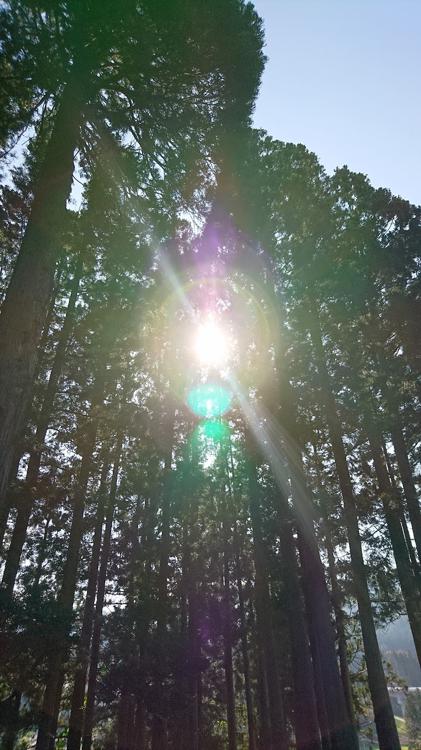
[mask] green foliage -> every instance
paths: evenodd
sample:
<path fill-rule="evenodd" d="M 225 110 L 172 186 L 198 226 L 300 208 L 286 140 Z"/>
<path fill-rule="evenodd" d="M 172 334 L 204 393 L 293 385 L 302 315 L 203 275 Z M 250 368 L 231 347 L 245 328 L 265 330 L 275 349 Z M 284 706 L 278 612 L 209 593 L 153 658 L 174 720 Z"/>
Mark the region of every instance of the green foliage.
<path fill-rule="evenodd" d="M 406 726 L 409 742 L 409 748 L 412 750 L 418 750 L 421 746 L 421 696 L 418 690 L 408 691 L 405 716 Z"/>

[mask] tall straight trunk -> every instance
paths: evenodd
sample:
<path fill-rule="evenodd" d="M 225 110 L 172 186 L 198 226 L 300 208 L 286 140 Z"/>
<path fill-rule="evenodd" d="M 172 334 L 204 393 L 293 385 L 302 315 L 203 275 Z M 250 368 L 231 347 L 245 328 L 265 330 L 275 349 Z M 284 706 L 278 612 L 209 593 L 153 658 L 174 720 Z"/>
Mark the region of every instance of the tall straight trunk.
<path fill-rule="evenodd" d="M 168 582 L 170 547 L 170 522 L 171 502 L 169 484 L 171 474 L 172 454 L 173 448 L 172 444 L 174 425 L 174 412 L 173 410 L 169 419 L 168 444 L 165 458 L 162 497 L 161 533 L 157 601 L 157 628 L 156 632 L 157 650 L 154 683 L 156 696 L 160 695 L 160 700 L 154 711 L 152 726 L 152 750 L 167 750 L 167 720 L 163 697 L 164 688 L 163 683 L 166 672 L 165 642 L 167 629 L 168 608 Z"/>
<path fill-rule="evenodd" d="M 288 744 L 283 701 L 275 651 L 272 617 L 272 603 L 270 597 L 267 575 L 267 570 L 261 525 L 260 504 L 260 489 L 258 484 L 254 460 L 249 455 L 248 468 L 248 478 L 250 497 L 250 514 L 252 526 L 254 546 L 255 576 L 255 582 L 257 626 L 261 634 L 261 641 L 263 648 L 264 667 L 266 678 L 270 723 L 270 731 L 271 743 L 267 750 L 287 750 Z"/>
<path fill-rule="evenodd" d="M 399 407 L 400 405 L 399 398 L 396 393 L 387 382 L 387 377 L 384 371 L 384 363 L 379 352 L 386 347 L 386 337 L 385 332 L 379 324 L 373 306 L 369 305 L 372 320 L 372 324 L 366 332 L 371 345 L 372 355 L 377 367 L 378 373 L 382 374 L 382 394 L 387 406 L 391 419 L 391 425 L 390 432 L 403 487 L 417 551 L 418 561 L 421 565 L 421 515 L 418 497 L 410 464 L 408 454 Z"/>
<path fill-rule="evenodd" d="M 201 742 L 201 726 L 202 692 L 201 669 L 201 645 L 199 635 L 199 616 L 201 609 L 199 598 L 198 583 L 201 572 L 198 559 L 199 540 L 198 505 L 195 496 L 189 493 L 183 514 L 183 575 L 184 579 L 182 607 L 182 628 L 186 634 L 185 643 L 185 668 L 183 677 L 186 699 L 184 703 L 185 719 L 183 723 L 183 741 L 181 746 L 182 750 L 199 750 Z M 197 448 L 192 448 L 192 454 L 189 458 L 189 465 L 195 465 L 197 458 Z"/>
<path fill-rule="evenodd" d="M 300 444 L 301 440 L 297 424 L 297 413 L 295 393 L 290 383 L 288 367 L 281 369 L 284 375 L 280 388 L 280 401 L 281 408 L 278 422 L 284 434 L 282 448 L 286 456 L 291 483 L 290 488 L 285 487 L 285 480 L 279 476 L 278 481 L 280 489 L 284 494 L 291 489 L 292 507 L 297 529 L 301 564 L 303 593 L 305 597 L 307 617 L 311 625 L 309 631 L 314 670 L 317 677 L 316 694 L 320 728 L 322 732 L 323 748 L 329 747 L 333 750 L 341 750 L 345 747 L 353 750 L 358 748 L 358 740 L 356 730 L 349 719 L 340 675 L 336 657 L 335 636 L 330 617 L 330 599 L 314 529 L 313 504 L 304 473 Z"/>
<path fill-rule="evenodd" d="M 188 701 L 188 678 L 186 666 L 188 658 L 189 647 L 187 627 L 188 621 L 188 613 L 187 606 L 189 591 L 189 579 L 191 560 L 189 537 L 188 514 L 185 512 L 182 523 L 181 565 L 180 616 L 180 638 L 182 655 L 181 666 L 177 673 L 175 691 L 177 696 L 176 713 L 176 726 L 173 733 L 172 742 L 171 746 L 172 750 L 185 750 L 187 739 L 188 730 L 187 723 Z"/>
<path fill-rule="evenodd" d="M 235 493 L 235 469 L 231 438 L 229 442 L 227 453 L 226 477 L 228 486 L 230 503 L 230 514 L 233 519 L 233 553 L 235 578 L 238 597 L 240 624 L 240 634 L 242 661 L 244 682 L 244 691 L 247 715 L 248 739 L 248 750 L 256 750 L 256 729 L 254 716 L 253 703 L 250 674 L 250 665 L 247 634 L 247 627 L 242 578 L 240 556 L 240 544 L 237 525 L 235 517 L 235 509 L 234 505 Z"/>
<path fill-rule="evenodd" d="M 76 668 L 72 695 L 67 744 L 67 750 L 79 750 L 82 736 L 83 716 L 83 708 L 85 697 L 86 679 L 89 660 L 89 654 L 92 632 L 99 563 L 105 508 L 106 489 L 109 467 L 108 450 L 104 458 L 98 494 L 98 501 L 86 592 L 82 624 L 76 659 Z M 121 448 L 121 440 L 119 440 L 116 451 L 112 481 L 112 488 L 116 484 Z"/>
<path fill-rule="evenodd" d="M 421 564 L 421 513 L 418 498 L 411 466 L 409 461 L 407 448 L 399 415 L 391 430 L 391 435 L 397 462 L 407 504 L 409 517 L 411 524 L 418 556 L 418 563 Z"/>
<path fill-rule="evenodd" d="M 258 746 L 259 750 L 264 750 L 271 747 L 270 727 L 269 706 L 264 653 L 264 638 L 256 620 L 255 606 L 253 606 L 253 601 L 250 601 L 250 611 L 249 618 L 251 632 L 255 631 L 256 653 L 256 672 L 257 692 L 256 701 L 258 713 Z M 254 602 L 256 599 L 256 590 L 254 584 Z"/>
<path fill-rule="evenodd" d="M 140 553 L 139 528 L 141 515 L 142 499 L 138 493 L 135 510 L 130 528 L 130 555 L 127 568 L 128 574 L 126 616 L 126 632 L 122 657 L 124 669 L 120 686 L 120 704 L 126 724 L 118 724 L 118 732 L 117 749 L 126 745 L 129 750 L 135 750 L 137 711 L 143 700 L 143 685 L 141 681 L 141 662 L 145 649 L 145 637 L 150 623 L 144 620 L 139 624 L 136 618 L 136 605 L 137 583 L 141 568 Z M 142 524 L 142 547 L 145 548 L 146 526 L 146 518 Z"/>
<path fill-rule="evenodd" d="M 53 720 L 51 724 L 50 731 L 48 746 L 48 750 L 55 750 L 56 744 L 55 740 L 57 732 L 59 721 L 59 714 L 60 710 L 61 698 L 64 682 L 65 675 L 63 670 L 61 670 L 57 684 L 56 689 L 54 701 L 54 705 Z"/>
<path fill-rule="evenodd" d="M 344 515 L 350 551 L 353 573 L 354 590 L 357 601 L 367 667 L 367 674 L 377 733 L 381 750 L 400 750 L 400 743 L 389 695 L 373 617 L 359 530 L 356 504 L 342 437 L 342 432 L 335 399 L 332 392 L 329 373 L 326 364 L 320 328 L 317 315 L 313 315 L 313 324 L 310 330 L 319 378 L 323 406 L 344 506 Z"/>
<path fill-rule="evenodd" d="M 330 740 L 331 734 L 329 724 L 329 719 L 326 704 L 326 698 L 324 689 L 325 675 L 321 662 L 318 641 L 316 637 L 316 625 L 313 620 L 311 596 L 309 594 L 308 587 L 303 575 L 303 580 L 302 585 L 305 605 L 306 621 L 308 627 L 314 674 L 314 687 L 319 727 L 320 728 L 321 742 L 322 750 L 332 750 L 332 745 Z"/>
<path fill-rule="evenodd" d="M 14 750 L 17 737 L 19 730 L 19 718 L 22 693 L 18 690 L 14 690 L 7 700 L 7 725 L 3 733 L 1 740 L 1 744 L 2 750 Z"/>
<path fill-rule="evenodd" d="M 95 445 L 98 426 L 98 408 L 103 401 L 104 387 L 104 375 L 102 371 L 96 380 L 91 406 L 89 421 L 87 427 L 77 487 L 75 492 L 71 527 L 62 584 L 58 598 L 58 602 L 65 617 L 68 621 L 63 632 L 58 634 L 56 649 L 50 658 L 49 667 L 40 718 L 36 746 L 36 750 L 47 750 L 55 719 L 56 703 L 56 694 L 67 653 L 67 641 L 72 613 L 77 580 L 77 572 L 80 546 L 83 532 L 83 520 L 87 485 L 92 469 L 92 458 Z"/>
<path fill-rule="evenodd" d="M 165 677 L 166 667 L 165 647 L 164 643 L 167 629 L 167 603 L 168 593 L 167 589 L 168 581 L 170 546 L 170 530 L 169 526 L 170 516 L 170 498 L 166 487 L 163 498 L 162 507 L 160 553 L 159 575 L 158 582 L 157 625 L 156 637 L 157 641 L 157 660 L 155 674 L 155 681 L 156 699 L 159 694 L 159 700 L 154 710 L 152 730 L 152 750 L 167 750 L 167 735 L 166 718 L 164 708 L 163 695 L 164 687 L 163 682 Z"/>
<path fill-rule="evenodd" d="M 420 568 L 415 552 L 409 530 L 406 518 L 404 513 L 402 509 L 401 510 L 400 516 L 401 520 L 401 525 L 402 529 L 405 539 L 407 551 L 411 564 L 413 570 L 416 575 L 418 586 L 421 587 Z"/>
<path fill-rule="evenodd" d="M 134 733 L 135 709 L 134 697 L 129 689 L 123 689 L 120 696 L 119 705 L 117 715 L 117 750 L 131 750 L 132 740 Z"/>
<path fill-rule="evenodd" d="M 199 697 L 200 675 L 198 667 L 198 661 L 200 654 L 198 639 L 198 612 L 197 589 L 197 583 L 193 572 L 190 582 L 190 588 L 188 600 L 188 636 L 189 644 L 188 667 L 188 676 L 187 685 L 188 699 L 187 732 L 185 750 L 199 750 L 200 743 L 199 728 Z"/>
<path fill-rule="evenodd" d="M 224 545 L 223 554 L 223 596 L 224 610 L 223 614 L 224 620 L 223 636 L 224 644 L 224 661 L 227 717 L 228 737 L 228 750 L 236 750 L 237 746 L 237 738 L 235 704 L 234 679 L 232 649 L 232 631 L 233 627 L 232 618 L 230 574 L 229 561 L 229 551 L 228 547 L 229 543 L 228 534 L 229 534 L 226 503 L 224 503 L 223 511 L 223 541 Z"/>
<path fill-rule="evenodd" d="M 259 750 L 264 750 L 271 747 L 270 723 L 269 710 L 269 705 L 265 665 L 263 641 L 263 637 L 258 628 L 258 664 L 257 685 L 258 699 L 257 697 L 259 716 Z"/>
<path fill-rule="evenodd" d="M 292 533 L 292 527 L 286 500 L 281 500 L 279 504 L 281 553 L 284 571 L 283 580 L 288 611 L 287 612 L 291 649 L 294 696 L 294 724 L 297 750 L 321 750 L 321 743 L 314 686 L 314 674 L 309 639 L 304 614 L 298 571 L 295 546 Z"/>
<path fill-rule="evenodd" d="M 329 577 L 331 584 L 332 600 L 334 612 L 338 646 L 338 653 L 341 676 L 348 712 L 350 719 L 354 725 L 356 724 L 353 703 L 350 674 L 348 662 L 347 649 L 347 638 L 345 628 L 345 619 L 342 604 L 343 599 L 336 573 L 336 566 L 333 546 L 328 523 L 326 518 L 324 519 L 325 535 L 325 540 L 328 562 Z"/>
<path fill-rule="evenodd" d="M 400 511 L 400 516 L 402 531 L 405 537 L 406 547 L 413 571 L 416 576 L 419 588 L 421 585 L 420 570 L 420 566 L 416 556 L 416 552 L 414 548 L 408 527 L 404 509 L 401 504 Z M 382 451 L 387 469 L 388 474 L 393 493 L 396 498 L 400 498 L 400 492 L 397 483 L 393 467 L 384 439 L 382 441 Z"/>
<path fill-rule="evenodd" d="M 96 696 L 98 666 L 99 660 L 102 619 L 107 573 L 111 542 L 111 536 L 117 487 L 118 468 L 114 464 L 113 474 L 107 506 L 103 536 L 99 571 L 98 575 L 97 588 L 90 657 L 88 682 L 85 712 L 83 726 L 82 750 L 91 750 Z"/>
<path fill-rule="evenodd" d="M 237 590 L 239 606 L 240 626 L 241 647 L 243 667 L 244 689 L 247 713 L 248 737 L 248 750 L 256 750 L 256 731 L 254 715 L 252 691 L 250 673 L 250 665 L 247 634 L 247 628 L 242 579 L 239 553 L 237 535 L 235 530 L 235 563 Z"/>
<path fill-rule="evenodd" d="M 0 497 L 3 496 L 27 409 L 37 358 L 37 350 L 53 286 L 59 239 L 65 217 L 66 203 L 71 190 L 74 154 L 78 141 L 83 107 L 87 94 L 85 82 L 90 80 L 89 65 L 83 54 L 78 62 L 74 64 L 63 92 L 35 190 L 30 214 L 21 248 L 1 312 L 0 322 Z"/>
<path fill-rule="evenodd" d="M 325 714 L 327 722 L 327 736 L 323 746 L 330 746 L 331 750 L 340 750 L 344 748 L 358 750 L 358 740 L 356 730 L 349 718 L 341 679 L 336 656 L 335 643 L 335 636 L 330 616 L 330 603 L 323 569 L 318 550 L 309 538 L 307 533 L 299 530 L 299 545 L 304 589 L 308 614 L 313 642 L 313 663 L 322 688 L 322 693 L 319 699 L 319 724 Z"/>
<path fill-rule="evenodd" d="M 4 535 L 6 530 L 10 511 L 15 503 L 15 493 L 10 485 L 16 480 L 19 466 L 23 451 L 23 444 L 19 439 L 9 475 L 7 488 L 0 498 L 0 554 L 2 554 L 3 548 Z M 57 269 L 54 291 L 51 297 L 39 347 L 40 352 L 44 351 L 50 333 L 50 329 L 53 318 L 57 295 L 60 286 L 62 275 L 62 265 L 60 262 Z M 43 357 L 39 355 L 33 378 L 33 388 L 37 382 L 42 365 Z"/>
<path fill-rule="evenodd" d="M 197 726 L 198 746 L 198 750 L 201 750 L 202 744 L 203 722 L 203 684 L 202 675 L 201 671 L 198 671 L 197 680 Z"/>
<path fill-rule="evenodd" d="M 52 367 L 37 426 L 35 437 L 35 446 L 32 450 L 29 458 L 25 481 L 18 506 L 18 511 L 14 529 L 9 548 L 3 575 L 2 585 L 6 592 L 12 594 L 19 567 L 23 546 L 25 542 L 30 516 L 33 504 L 33 493 L 37 483 L 45 438 L 54 408 L 54 401 L 59 381 L 63 370 L 67 345 L 73 327 L 75 307 L 83 268 L 82 257 L 80 253 L 75 269 L 72 286 L 65 317 L 56 350 Z"/>
<path fill-rule="evenodd" d="M 10 511 L 14 507 L 15 499 L 15 489 L 10 486 L 17 478 L 20 461 L 23 453 L 22 449 L 18 448 L 15 453 L 15 455 L 10 472 L 10 481 L 1 499 L 0 497 L 0 556 L 3 557 L 4 547 L 4 537 L 7 530 Z"/>
<path fill-rule="evenodd" d="M 137 697 L 135 713 L 134 732 L 134 750 L 146 750 L 146 716 L 145 705 L 143 695 L 138 695 Z"/>
<path fill-rule="evenodd" d="M 376 473 L 386 521 L 396 565 L 397 572 L 408 616 L 409 622 L 417 653 L 418 659 L 421 665 L 421 599 L 417 580 L 412 568 L 401 523 L 399 500 L 393 492 L 382 452 L 381 441 L 372 425 L 367 425 L 366 427 Z"/>
<path fill-rule="evenodd" d="M 44 526 L 44 530 L 43 537 L 39 546 L 38 550 L 36 567 L 34 577 L 32 584 L 32 591 L 35 595 L 39 589 L 42 572 L 43 565 L 45 561 L 47 552 L 47 544 L 49 536 L 50 530 L 51 519 L 51 515 L 49 512 L 45 519 Z"/>
<path fill-rule="evenodd" d="M 179 713 L 178 730 L 174 750 L 190 750 L 199 748 L 199 689 L 201 689 L 200 676 L 197 666 L 200 655 L 200 647 L 198 641 L 198 631 L 197 612 L 198 608 L 197 595 L 196 568 L 193 556 L 193 548 L 195 541 L 194 527 L 197 520 L 197 512 L 188 502 L 183 519 L 182 581 L 181 604 L 181 632 L 183 640 L 183 666 L 180 672 L 179 682 L 180 698 L 178 706 Z"/>

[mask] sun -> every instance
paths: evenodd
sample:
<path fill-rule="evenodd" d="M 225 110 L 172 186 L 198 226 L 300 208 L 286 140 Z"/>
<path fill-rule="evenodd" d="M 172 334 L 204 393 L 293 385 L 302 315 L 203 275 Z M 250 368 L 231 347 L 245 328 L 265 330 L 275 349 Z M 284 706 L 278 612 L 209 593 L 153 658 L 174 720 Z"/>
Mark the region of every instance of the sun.
<path fill-rule="evenodd" d="M 228 334 L 218 323 L 214 318 L 210 317 L 198 326 L 194 341 L 194 353 L 201 366 L 211 368 L 223 368 L 227 366 L 231 355 L 231 342 Z"/>

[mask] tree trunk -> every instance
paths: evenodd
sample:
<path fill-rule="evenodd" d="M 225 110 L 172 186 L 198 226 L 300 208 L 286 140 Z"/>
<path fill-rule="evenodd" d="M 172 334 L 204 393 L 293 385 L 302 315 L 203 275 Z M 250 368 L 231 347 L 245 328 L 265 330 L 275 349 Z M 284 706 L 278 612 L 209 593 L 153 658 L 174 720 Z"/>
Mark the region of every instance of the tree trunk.
<path fill-rule="evenodd" d="M 254 545 L 255 575 L 255 598 L 257 621 L 257 628 L 260 630 L 263 648 L 264 666 L 266 677 L 270 721 L 271 743 L 267 750 L 286 750 L 288 746 L 285 721 L 283 701 L 276 659 L 271 611 L 272 607 L 268 584 L 264 546 L 262 535 L 259 498 L 260 492 L 257 480 L 255 462 L 248 456 L 248 477 L 250 497 L 250 514 L 252 525 Z M 252 449 L 249 440 L 249 453 Z"/>
<path fill-rule="evenodd" d="M 399 580 L 417 653 L 418 659 L 421 665 L 421 603 L 418 583 L 412 569 L 401 524 L 399 499 L 394 495 L 381 449 L 381 442 L 372 426 L 367 425 L 367 432 L 376 473 L 387 525 L 396 565 Z"/>
<path fill-rule="evenodd" d="M 107 576 L 107 571 L 111 542 L 111 535 L 114 512 L 115 497 L 117 488 L 116 484 L 118 469 L 116 473 L 114 465 L 112 482 L 107 507 L 103 537 L 100 562 L 92 637 L 86 705 L 83 728 L 82 750 L 91 750 L 94 721 L 94 714 L 96 694 L 98 665 L 99 661 L 100 641 L 103 609 Z"/>
<path fill-rule="evenodd" d="M 408 527 L 404 509 L 401 505 L 400 510 L 400 517 L 402 530 L 405 539 L 407 552 L 411 563 L 412 568 L 417 580 L 418 586 L 421 587 L 420 566 L 416 556 L 416 552 L 414 548 Z M 389 455 L 387 449 L 384 439 L 382 441 L 382 450 L 393 494 L 396 498 L 400 498 L 400 491 L 397 484 L 393 466 Z"/>
<path fill-rule="evenodd" d="M 222 510 L 223 516 L 223 538 L 224 542 L 223 559 L 223 596 L 224 610 L 223 614 L 224 622 L 224 661 L 226 696 L 227 724 L 228 728 L 228 750 L 236 750 L 237 746 L 237 739 L 234 684 L 232 652 L 232 618 L 230 576 L 229 563 L 229 551 L 228 546 L 229 544 L 228 533 L 229 535 L 226 503 L 224 501 Z"/>
<path fill-rule="evenodd" d="M 56 350 L 40 415 L 35 436 L 35 446 L 30 454 L 24 486 L 20 495 L 17 517 L 7 556 L 2 583 L 5 590 L 11 596 L 19 568 L 20 560 L 33 505 L 33 494 L 37 484 L 42 455 L 42 449 L 53 411 L 56 392 L 60 377 L 63 370 L 67 345 L 73 325 L 75 308 L 83 266 L 82 259 L 80 254 L 76 266 L 66 313 Z"/>
<path fill-rule="evenodd" d="M 76 659 L 76 668 L 71 703 L 67 744 L 67 750 L 79 750 L 82 736 L 83 716 L 83 709 L 85 697 L 86 679 L 89 660 L 89 654 L 92 632 L 101 544 L 105 507 L 106 488 L 109 468 L 108 450 L 104 458 L 98 495 L 98 502 L 92 547 L 81 632 Z M 116 451 L 112 481 L 112 488 L 116 484 L 121 448 L 121 440 L 119 440 Z"/>
<path fill-rule="evenodd" d="M 335 638 L 330 617 L 330 603 L 323 569 L 317 548 L 301 531 L 299 537 L 299 545 L 304 587 L 305 587 L 306 603 L 314 639 L 313 648 L 315 653 L 317 668 L 323 689 L 323 699 L 320 709 L 325 710 L 328 724 L 328 737 L 332 750 L 342 750 L 346 748 L 350 750 L 358 750 L 358 740 L 356 731 L 349 719 L 335 651 Z"/>
<path fill-rule="evenodd" d="M 253 706 L 253 702 L 251 686 L 249 654 L 248 650 L 247 629 L 246 616 L 244 602 L 244 597 L 241 573 L 240 558 L 238 548 L 237 534 L 235 530 L 235 545 L 236 549 L 235 556 L 236 576 L 239 605 L 241 645 L 243 666 L 244 686 L 247 713 L 248 735 L 248 750 L 256 750 L 256 731 Z"/>
<path fill-rule="evenodd" d="M 312 604 L 305 581 L 303 579 L 303 590 L 305 605 L 306 619 L 308 627 L 314 674 L 314 688 L 316 700 L 317 712 L 321 738 L 322 750 L 332 750 L 332 745 L 330 739 L 331 734 L 329 724 L 329 720 L 326 705 L 326 698 L 324 688 L 324 671 L 321 664 L 318 643 L 316 636 L 316 626 L 313 621 L 312 610 Z"/>
<path fill-rule="evenodd" d="M 264 649 L 264 639 L 255 617 L 253 617 L 254 612 L 252 602 L 250 608 L 251 612 L 249 620 L 253 620 L 254 629 L 256 634 L 257 654 L 257 701 L 259 724 L 259 729 L 258 744 L 259 750 L 265 750 L 271 746 L 269 707 L 268 692 L 265 666 Z M 254 597 L 256 600 L 256 591 L 254 591 Z"/>
<path fill-rule="evenodd" d="M 10 472 L 6 490 L 0 498 L 0 555 L 3 551 L 3 546 L 4 536 L 7 526 L 9 514 L 11 509 L 15 503 L 16 492 L 13 492 L 11 485 L 17 477 L 20 462 L 23 452 L 23 450 L 19 440 Z M 55 290 L 51 298 L 41 339 L 39 348 L 40 352 L 44 351 L 47 342 L 53 316 L 57 295 L 60 285 L 62 274 L 62 270 L 59 263 L 56 276 Z M 39 372 L 42 360 L 42 355 L 38 359 L 33 378 L 33 386 L 37 383 L 39 376 Z"/>
<path fill-rule="evenodd" d="M 67 638 L 71 620 L 77 579 L 77 572 L 80 546 L 83 530 L 83 520 L 86 489 L 92 469 L 92 457 L 95 444 L 98 425 L 98 409 L 103 400 L 104 386 L 103 372 L 97 379 L 91 406 L 78 482 L 74 499 L 72 520 L 66 561 L 64 568 L 62 585 L 58 598 L 58 602 L 61 606 L 65 621 L 63 632 L 58 634 L 56 650 L 51 656 L 42 706 L 37 739 L 36 750 L 47 750 L 55 717 L 56 694 L 67 652 Z"/>
<path fill-rule="evenodd" d="M 244 690 L 247 714 L 248 738 L 248 750 L 256 750 L 256 729 L 254 715 L 250 673 L 250 665 L 247 634 L 247 627 L 241 569 L 240 554 L 240 545 L 234 505 L 235 494 L 235 467 L 234 463 L 231 438 L 229 440 L 227 455 L 226 477 L 228 485 L 230 502 L 230 510 L 231 518 L 234 518 L 233 525 L 233 551 L 235 575 L 238 596 L 240 623 L 240 634 L 244 684 Z M 229 453 L 229 464 L 228 461 L 228 451 Z"/>
<path fill-rule="evenodd" d="M 19 730 L 19 718 L 22 695 L 19 690 L 14 690 L 8 699 L 8 711 L 6 719 L 7 723 L 1 741 L 1 746 L 2 750 L 14 750 L 17 737 Z"/>
<path fill-rule="evenodd" d="M 328 561 L 329 578 L 331 583 L 332 599 L 335 616 L 336 629 L 338 645 L 338 653 L 341 676 L 349 717 L 352 723 L 356 725 L 354 710 L 346 644 L 347 642 L 344 614 L 342 607 L 342 595 L 336 573 L 336 567 L 333 547 L 329 529 L 328 518 L 324 517 L 325 539 Z"/>
<path fill-rule="evenodd" d="M 415 485 L 404 436 L 399 417 L 395 422 L 395 426 L 391 430 L 391 435 L 397 462 L 406 500 L 415 542 L 419 564 L 421 564 L 421 514 Z"/>
<path fill-rule="evenodd" d="M 286 500 L 280 499 L 279 505 L 281 553 L 284 571 L 283 580 L 288 611 L 287 612 L 291 649 L 294 696 L 294 724 L 297 750 L 321 750 L 321 745 L 314 685 L 314 675 L 309 640 L 305 621 L 299 580 L 295 546 L 293 539 L 291 522 L 288 511 Z"/>
<path fill-rule="evenodd" d="M 281 408 L 278 423 L 283 433 L 282 445 L 276 447 L 278 454 L 282 449 L 287 460 L 291 483 L 292 505 L 297 528 L 302 575 L 302 585 L 306 603 L 307 616 L 311 624 L 309 631 L 310 641 L 312 647 L 314 671 L 317 676 L 316 693 L 320 729 L 323 730 L 323 722 L 326 717 L 328 738 L 322 734 L 323 748 L 330 743 L 332 750 L 357 750 L 359 744 L 356 731 L 349 719 L 340 675 L 336 658 L 335 637 L 330 617 L 330 599 L 314 529 L 313 506 L 303 470 L 296 412 L 296 398 L 290 383 L 287 368 L 283 367 L 284 378 L 280 386 L 280 401 Z M 286 485 L 283 467 L 281 475 L 274 462 L 273 468 L 280 490 L 285 494 L 289 489 Z"/>
<path fill-rule="evenodd" d="M 134 731 L 134 713 L 135 709 L 133 697 L 129 690 L 123 690 L 120 696 L 117 719 L 117 750 L 131 750 L 131 741 Z"/>
<path fill-rule="evenodd" d="M 35 595 L 39 590 L 40 582 L 42 574 L 42 568 L 46 558 L 47 545 L 49 534 L 50 529 L 51 517 L 50 513 L 46 516 L 45 521 L 43 537 L 38 549 L 37 559 L 37 563 L 34 578 L 32 584 L 32 591 Z"/>
<path fill-rule="evenodd" d="M 170 519 L 171 503 L 169 483 L 171 474 L 172 454 L 173 448 L 172 444 L 174 425 L 174 410 L 169 419 L 168 433 L 167 437 L 168 443 L 165 459 L 162 495 L 162 505 L 160 551 L 157 608 L 157 628 L 156 632 L 157 654 L 154 684 L 156 705 L 154 711 L 152 726 L 152 750 L 167 750 L 167 732 L 166 709 L 163 683 L 166 673 L 165 643 L 167 630 L 168 582 L 170 547 Z"/>
<path fill-rule="evenodd" d="M 135 714 L 134 737 L 134 750 L 146 750 L 146 713 L 143 695 L 138 695 L 137 698 Z"/>
<path fill-rule="evenodd" d="M 19 448 L 16 452 L 12 467 L 10 471 L 10 480 L 2 498 L 0 498 L 0 556 L 3 557 L 4 547 L 4 538 L 8 525 L 9 514 L 15 503 L 16 489 L 10 485 L 13 484 L 13 480 L 17 479 L 18 470 L 22 454 L 22 450 Z"/>
<path fill-rule="evenodd" d="M 188 608 L 188 631 L 189 651 L 187 660 L 188 666 L 188 676 L 187 685 L 188 697 L 187 716 L 188 726 L 187 724 L 186 750 L 199 750 L 199 696 L 200 672 L 198 668 L 199 653 L 198 634 L 197 630 L 198 626 L 197 618 L 198 614 L 197 589 L 197 584 L 194 576 L 191 572 L 189 587 Z"/>
<path fill-rule="evenodd" d="M 21 434 L 37 360 L 37 350 L 53 286 L 59 238 L 65 217 L 66 203 L 70 193 L 73 174 L 73 159 L 78 140 L 84 102 L 86 98 L 85 81 L 89 80 L 89 72 L 85 59 L 82 64 L 74 65 L 68 81 L 65 85 L 35 191 L 31 211 L 20 251 L 0 316 L 0 497 L 4 493 L 18 439 Z"/>
<path fill-rule="evenodd" d="M 330 378 L 326 365 L 322 340 L 317 316 L 313 315 L 313 324 L 310 331 L 316 359 L 325 417 L 329 431 L 329 435 L 344 506 L 344 514 L 350 551 L 353 573 L 354 592 L 357 600 L 365 653 L 368 679 L 379 743 L 381 750 L 400 750 L 400 743 L 389 695 L 373 617 L 359 530 L 356 505 L 343 442 L 340 422 L 338 416 L 336 403 L 331 389 Z"/>

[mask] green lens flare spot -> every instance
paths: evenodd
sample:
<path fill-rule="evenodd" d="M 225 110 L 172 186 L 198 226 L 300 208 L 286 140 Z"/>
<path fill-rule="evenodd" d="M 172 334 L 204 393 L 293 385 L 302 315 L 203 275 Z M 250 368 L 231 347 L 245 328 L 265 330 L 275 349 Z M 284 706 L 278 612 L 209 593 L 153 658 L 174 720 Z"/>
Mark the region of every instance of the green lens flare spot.
<path fill-rule="evenodd" d="M 221 416 L 229 409 L 232 399 L 232 394 L 228 389 L 222 386 L 208 383 L 199 385 L 191 389 L 187 396 L 187 403 L 190 409 L 198 416 L 210 419 Z"/>
<path fill-rule="evenodd" d="M 200 438 L 215 444 L 221 443 L 229 437 L 230 432 L 228 426 L 223 422 L 212 420 L 208 420 L 201 424 L 200 423 L 198 430 Z"/>

